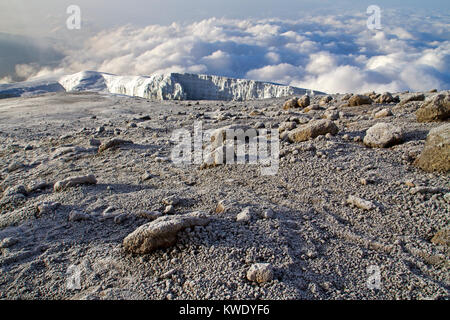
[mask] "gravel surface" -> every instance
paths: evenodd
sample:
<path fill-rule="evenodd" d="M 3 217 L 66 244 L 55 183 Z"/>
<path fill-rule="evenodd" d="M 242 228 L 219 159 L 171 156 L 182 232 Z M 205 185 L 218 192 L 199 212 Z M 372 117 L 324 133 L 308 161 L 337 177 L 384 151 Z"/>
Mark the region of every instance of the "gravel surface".
<path fill-rule="evenodd" d="M 414 114 L 424 101 L 353 106 L 345 106 L 344 95 L 331 95 L 331 102 L 321 96 L 312 97 L 307 113 L 299 108 L 283 109 L 285 99 L 237 102 L 233 101 L 154 101 L 124 96 L 87 93 L 57 93 L 34 97 L 0 99 L 0 299 L 449 299 L 449 240 L 432 241 L 437 233 L 449 228 L 450 182 L 448 173 L 426 173 L 412 164 L 424 147 L 428 132 L 443 122 L 418 123 Z M 259 164 L 228 164 L 204 168 L 197 164 L 175 165 L 169 158 L 175 143 L 170 139 L 174 129 L 184 128 L 193 133 L 195 122 L 201 121 L 205 129 L 216 129 L 231 125 L 277 128 L 284 122 L 293 122 L 287 130 L 323 118 L 331 119 L 339 130 L 336 134 L 321 135 L 303 142 L 280 141 L 280 163 L 277 175 L 262 176 Z M 199 211 L 208 216 L 209 224 L 180 228 L 175 243 L 145 254 L 131 253 L 124 249 L 123 240 L 141 226 L 164 226 L 165 216 L 188 214 Z M 387 148 L 369 148 L 363 141 L 367 130 L 379 122 L 391 124 L 402 131 L 402 140 Z M 412 95 L 399 93 L 400 101 Z M 426 99 L 436 93 L 424 93 Z M 256 276 L 257 268 L 266 268 Z"/>

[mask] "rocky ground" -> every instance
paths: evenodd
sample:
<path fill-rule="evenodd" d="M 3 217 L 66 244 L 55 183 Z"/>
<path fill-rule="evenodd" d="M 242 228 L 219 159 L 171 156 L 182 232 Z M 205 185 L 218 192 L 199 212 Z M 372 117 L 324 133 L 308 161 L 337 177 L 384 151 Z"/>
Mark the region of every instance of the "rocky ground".
<path fill-rule="evenodd" d="M 149 101 L 145 99 L 89 93 L 57 93 L 34 97 L 3 99 L 0 103 L 0 299 L 449 299 L 449 213 L 450 209 L 448 99 L 449 92 L 415 93 L 317 96 L 295 100 L 275 99 L 243 102 L 201 101 Z M 170 157 L 174 144 L 170 138 L 174 129 L 185 128 L 192 131 L 195 121 L 201 121 L 205 129 L 234 125 L 261 128 L 280 128 L 280 166 L 276 175 L 261 175 L 260 165 L 229 164 L 207 166 L 174 164 Z M 428 147 L 426 156 L 423 147 L 439 138 L 441 145 Z M 425 138 L 434 127 L 438 138 Z M 376 282 L 377 269 L 380 273 L 380 282 Z"/>

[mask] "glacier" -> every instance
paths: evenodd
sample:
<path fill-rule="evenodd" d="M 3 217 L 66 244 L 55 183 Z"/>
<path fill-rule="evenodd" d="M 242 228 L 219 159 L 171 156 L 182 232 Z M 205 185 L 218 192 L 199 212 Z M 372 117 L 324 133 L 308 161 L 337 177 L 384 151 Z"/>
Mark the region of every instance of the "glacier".
<path fill-rule="evenodd" d="M 296 87 L 267 82 L 243 79 L 237 79 L 212 75 L 189 74 L 185 73 L 153 74 L 149 76 L 123 76 L 94 71 L 84 71 L 70 75 L 66 75 L 59 78 L 55 77 L 11 84 L 0 84 L 0 98 L 17 97 L 29 95 L 63 91 L 70 92 L 81 92 L 85 91 L 133 96 L 155 100 L 234 100 L 239 101 L 286 97 L 308 93 L 319 94 L 324 93 Z"/>

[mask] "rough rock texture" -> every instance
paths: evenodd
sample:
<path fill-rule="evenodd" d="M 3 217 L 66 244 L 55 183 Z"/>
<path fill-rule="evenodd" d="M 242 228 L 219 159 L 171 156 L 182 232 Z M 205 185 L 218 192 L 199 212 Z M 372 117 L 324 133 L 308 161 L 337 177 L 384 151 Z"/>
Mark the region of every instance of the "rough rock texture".
<path fill-rule="evenodd" d="M 291 98 L 284 103 L 283 108 L 285 110 L 287 110 L 299 107 L 298 103 L 298 99 L 296 98 Z"/>
<path fill-rule="evenodd" d="M 437 171 L 444 172 L 450 172 L 450 122 L 440 126 L 432 129 L 428 134 L 424 148 L 419 157 L 415 160 L 415 165 L 424 170 L 428 172 L 433 172 Z"/>
<path fill-rule="evenodd" d="M 366 146 L 376 148 L 386 148 L 402 142 L 403 140 L 403 131 L 398 127 L 388 123 L 378 123 L 373 126 L 367 130 L 366 134 L 363 141 Z"/>
<path fill-rule="evenodd" d="M 339 129 L 333 121 L 323 119 L 321 120 L 316 120 L 309 123 L 300 127 L 289 132 L 289 140 L 292 142 L 300 142 L 309 140 L 314 138 L 320 135 L 325 135 L 329 133 L 333 135 L 337 133 Z"/>
<path fill-rule="evenodd" d="M 204 213 L 198 212 L 191 213 L 179 216 L 166 216 L 159 218 L 152 222 L 141 226 L 129 235 L 123 240 L 123 245 L 125 250 L 132 253 L 143 254 L 148 253 L 160 248 L 166 248 L 175 244 L 178 232 L 189 227 L 200 226 L 205 226 L 210 222 L 210 218 Z"/>
<path fill-rule="evenodd" d="M 439 94 L 425 102 L 416 112 L 417 120 L 419 122 L 424 122 L 443 121 L 447 120 L 450 116 L 450 95 Z"/>

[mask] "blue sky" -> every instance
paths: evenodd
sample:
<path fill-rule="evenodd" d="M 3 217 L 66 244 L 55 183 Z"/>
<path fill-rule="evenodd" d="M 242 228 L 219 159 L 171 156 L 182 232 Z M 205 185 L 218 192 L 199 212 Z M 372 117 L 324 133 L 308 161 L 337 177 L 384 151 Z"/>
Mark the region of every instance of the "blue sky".
<path fill-rule="evenodd" d="M 16 0 L 0 3 L 0 82 L 20 81 L 35 77 L 71 73 L 89 69 L 120 74 L 134 74 L 145 75 L 157 72 L 184 72 L 213 74 L 283 83 L 327 92 L 424 90 L 433 88 L 450 89 L 450 1 L 387 1 L 383 0 L 365 1 L 348 1 L 236 0 L 220 1 L 194 0 L 189 1 L 173 0 L 108 0 L 51 0 L 31 1 Z M 68 30 L 66 9 L 69 4 L 76 4 L 81 8 L 82 30 Z M 368 30 L 366 23 L 368 16 L 366 9 L 370 4 L 381 7 L 381 30 Z"/>

